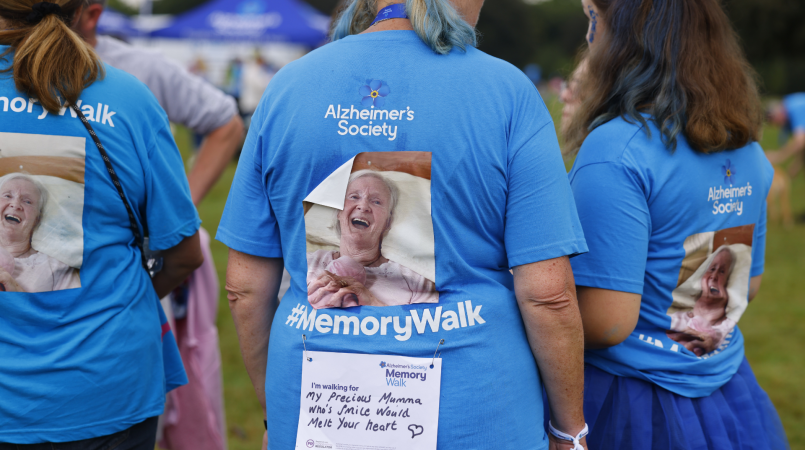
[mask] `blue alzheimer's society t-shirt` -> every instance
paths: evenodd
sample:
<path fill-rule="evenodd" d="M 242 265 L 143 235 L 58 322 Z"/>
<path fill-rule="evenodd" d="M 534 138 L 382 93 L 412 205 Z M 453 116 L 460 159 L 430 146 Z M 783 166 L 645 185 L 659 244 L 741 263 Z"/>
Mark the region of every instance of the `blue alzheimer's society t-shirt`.
<path fill-rule="evenodd" d="M 163 412 L 166 391 L 187 382 L 175 345 L 147 273 L 143 270 L 126 211 L 99 152 L 82 123 L 68 108 L 56 114 L 46 113 L 38 103 L 15 89 L 12 77 L 0 78 L 0 270 L 6 271 L 24 293 L 9 283 L 0 296 L 0 442 L 25 443 L 73 441 L 116 433 Z M 192 204 L 182 162 L 163 111 L 145 86 L 128 74 L 106 65 L 106 78 L 94 83 L 82 92 L 80 106 L 107 150 L 140 227 L 146 222 L 153 250 L 168 249 L 197 231 L 200 221 Z M 31 242 L 32 251 L 14 258 L 3 244 Z M 0 63 L 0 69 L 9 66 L 13 53 Z"/>
<path fill-rule="evenodd" d="M 570 179 L 590 252 L 571 260 L 577 285 L 641 294 L 642 298 L 639 320 L 635 329 L 623 343 L 605 350 L 587 350 L 586 362 L 616 375 L 645 379 L 678 394 L 689 397 L 707 396 L 731 379 L 744 357 L 743 337 L 736 325 L 747 306 L 749 279 L 763 273 L 766 226 L 766 199 L 774 171 L 756 142 L 740 149 L 710 154 L 695 152 L 681 135 L 675 150 L 666 149 L 656 125 L 649 121 L 651 137 L 639 126 L 618 118 L 596 128 L 584 142 L 570 174 Z"/>
<path fill-rule="evenodd" d="M 438 430 L 438 448 L 548 448 L 542 425 L 542 402 L 538 371 L 526 338 L 514 293 L 511 267 L 586 251 L 550 116 L 532 83 L 515 68 L 472 48 L 438 56 L 411 31 L 386 31 L 352 36 L 327 45 L 282 69 L 272 80 L 254 116 L 217 237 L 232 249 L 261 257 L 282 257 L 291 277 L 291 286 L 280 305 L 272 327 L 266 386 L 270 448 L 282 449 L 294 447 L 299 416 L 304 333 L 308 351 L 433 357 L 440 338 L 443 365 Z M 341 298 L 319 285 L 328 272 L 356 291 Z M 382 251 L 380 259 L 359 264 L 353 246 Z"/>

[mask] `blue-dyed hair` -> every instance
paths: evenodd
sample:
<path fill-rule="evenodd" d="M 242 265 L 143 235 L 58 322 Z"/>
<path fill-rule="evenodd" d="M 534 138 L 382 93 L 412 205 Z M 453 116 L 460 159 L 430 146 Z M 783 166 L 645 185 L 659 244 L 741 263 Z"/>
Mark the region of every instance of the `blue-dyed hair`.
<path fill-rule="evenodd" d="M 475 31 L 461 16 L 452 5 L 449 0 L 405 0 L 406 10 L 414 30 L 420 38 L 438 54 L 447 54 L 455 47 L 465 51 L 467 45 L 475 46 L 477 42 Z M 376 0 L 344 0 L 341 11 L 333 25 L 331 35 L 332 42 L 347 36 L 360 33 L 367 29 L 376 16 L 377 11 Z"/>
<path fill-rule="evenodd" d="M 647 113 L 660 131 L 662 139 L 668 148 L 674 149 L 681 132 L 694 150 L 707 153 L 739 148 L 759 138 L 763 116 L 754 71 L 746 60 L 735 33 L 718 0 L 591 0 L 598 10 L 598 20 L 604 24 L 589 51 L 588 69 L 579 89 L 582 103 L 568 130 L 568 144 L 576 150 L 593 129 L 617 117 L 642 125 L 650 135 L 643 113 Z"/>

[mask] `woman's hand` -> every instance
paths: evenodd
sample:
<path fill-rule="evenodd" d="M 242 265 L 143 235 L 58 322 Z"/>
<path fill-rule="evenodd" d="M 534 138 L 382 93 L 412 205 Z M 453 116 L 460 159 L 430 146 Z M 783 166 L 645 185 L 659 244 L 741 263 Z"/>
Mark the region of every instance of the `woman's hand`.
<path fill-rule="evenodd" d="M 339 307 L 366 306 L 385 306 L 383 303 L 376 299 L 364 285 L 350 277 L 342 277 L 325 270 L 323 273 L 308 286 L 308 299 L 312 306 L 316 309 Z"/>
<path fill-rule="evenodd" d="M 341 299 L 336 299 L 334 295 L 341 289 L 341 284 L 334 279 L 335 275 L 327 271 L 324 271 L 308 285 L 308 298 L 309 302 L 314 309 L 337 308 L 342 307 L 342 303 Z"/>
<path fill-rule="evenodd" d="M 199 230 L 192 236 L 185 238 L 173 247 L 162 251 L 163 263 L 163 268 L 153 277 L 151 281 L 158 296 L 162 299 L 189 277 L 193 271 L 200 267 L 203 262 L 203 256 L 200 244 L 201 240 L 200 233 L 207 234 L 204 230 Z"/>
<path fill-rule="evenodd" d="M 702 332 L 698 334 L 698 339 L 689 344 L 691 346 L 685 345 L 691 351 L 698 356 L 702 356 L 715 350 L 718 346 L 719 340 L 715 333 L 711 328 L 710 332 Z M 686 333 L 696 333 L 696 331 L 687 328 Z"/>
<path fill-rule="evenodd" d="M 710 334 L 700 332 L 691 328 L 687 328 L 682 332 L 670 331 L 666 332 L 669 338 L 681 344 L 686 348 L 698 356 L 702 356 L 714 350 L 718 344 L 716 337 Z"/>
<path fill-rule="evenodd" d="M 0 290 L 4 291 L 13 292 L 25 292 L 25 291 L 8 272 L 1 268 L 0 269 Z"/>
<path fill-rule="evenodd" d="M 332 296 L 342 301 L 342 307 L 360 306 L 387 306 L 381 302 L 361 283 L 350 277 L 341 277 L 326 271 L 339 285 L 340 289 Z"/>

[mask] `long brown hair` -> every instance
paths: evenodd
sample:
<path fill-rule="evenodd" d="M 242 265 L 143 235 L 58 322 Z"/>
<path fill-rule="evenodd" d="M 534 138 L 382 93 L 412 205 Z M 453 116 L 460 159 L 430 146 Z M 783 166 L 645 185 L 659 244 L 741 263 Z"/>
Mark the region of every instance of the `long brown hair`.
<path fill-rule="evenodd" d="M 41 18 L 37 18 L 34 12 L 34 4 L 42 0 L 0 0 L 0 17 L 5 21 L 5 29 L 0 30 L 0 44 L 10 45 L 10 49 L 3 53 L 0 58 L 4 58 L 14 50 L 13 64 L 1 72 L 11 72 L 17 89 L 38 100 L 45 109 L 52 113 L 58 112 L 62 105 L 62 99 L 69 104 L 76 104 L 83 89 L 104 76 L 102 63 L 91 47 L 82 40 L 69 26 L 77 11 L 85 4 L 85 0 L 52 0 L 48 2 L 58 5 L 61 9 L 60 13 L 48 14 Z"/>
<path fill-rule="evenodd" d="M 650 134 L 646 120 L 641 113 L 648 113 L 660 131 L 663 142 L 670 148 L 675 148 L 678 134 L 683 133 L 691 147 L 696 151 L 708 153 L 738 148 L 759 139 L 762 125 L 762 109 L 754 71 L 747 62 L 734 31 L 718 0 L 592 0 L 606 26 L 605 32 L 596 37 L 595 47 L 590 50 L 587 72 L 581 83 L 580 91 L 583 102 L 569 127 L 567 141 L 571 148 L 577 150 L 592 129 L 617 117 L 643 125 Z"/>

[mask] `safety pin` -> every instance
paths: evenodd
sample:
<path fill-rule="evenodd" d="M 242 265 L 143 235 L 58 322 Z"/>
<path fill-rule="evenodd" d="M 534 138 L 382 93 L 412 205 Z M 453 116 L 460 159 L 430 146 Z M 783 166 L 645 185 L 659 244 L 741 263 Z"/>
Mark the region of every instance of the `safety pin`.
<path fill-rule="evenodd" d="M 306 339 L 306 335 L 303 334 L 303 340 L 304 356 L 305 360 L 309 361 L 307 362 L 312 362 L 312 358 L 310 358 L 307 356 L 307 352 L 305 343 Z"/>
<path fill-rule="evenodd" d="M 436 355 L 439 349 L 439 347 L 445 343 L 444 339 L 441 339 L 438 344 L 435 352 L 433 358 L 430 368 L 434 368 L 434 364 L 436 357 Z M 440 357 L 440 352 L 439 355 Z"/>

